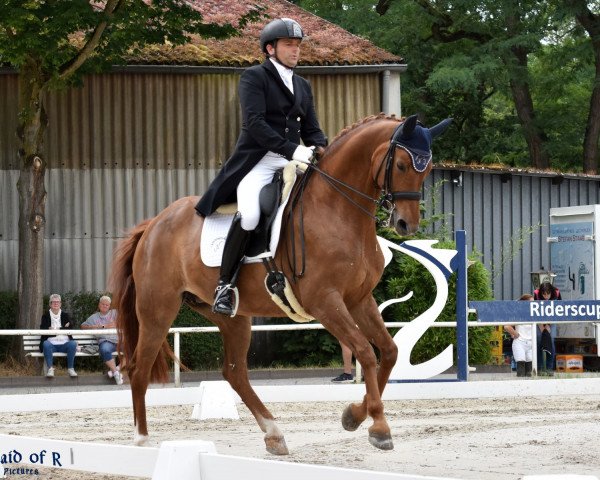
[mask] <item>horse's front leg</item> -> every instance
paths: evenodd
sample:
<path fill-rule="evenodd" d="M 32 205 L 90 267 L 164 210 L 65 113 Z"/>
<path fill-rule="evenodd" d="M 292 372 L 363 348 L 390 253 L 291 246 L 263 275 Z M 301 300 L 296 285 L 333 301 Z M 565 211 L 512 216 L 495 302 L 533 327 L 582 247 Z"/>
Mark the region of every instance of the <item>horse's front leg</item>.
<path fill-rule="evenodd" d="M 203 309 L 195 309 L 215 323 L 219 328 L 223 339 L 224 349 L 224 361 L 222 369 L 223 376 L 237 393 L 254 416 L 260 428 L 265 434 L 264 440 L 268 452 L 275 455 L 285 455 L 289 453 L 284 436 L 277 425 L 273 416 L 256 394 L 248 379 L 247 356 L 251 339 L 251 321 L 250 317 L 237 316 L 233 318 L 226 317 L 212 313 L 209 308 Z"/>
<path fill-rule="evenodd" d="M 384 374 L 377 376 L 377 359 L 367 336 L 357 328 L 354 313 L 369 309 L 353 307 L 352 314 L 347 308 L 338 292 L 334 292 L 326 298 L 321 300 L 323 308 L 312 308 L 311 313 L 340 341 L 348 345 L 363 368 L 366 390 L 366 394 L 362 404 L 349 405 L 342 416 L 342 424 L 346 430 L 355 430 L 365 419 L 367 414 L 373 418 L 373 424 L 369 429 L 369 440 L 371 444 L 378 448 L 385 450 L 394 449 L 389 426 L 385 418 L 383 404 L 380 393 L 388 378 L 394 363 L 389 364 L 392 360 L 391 356 L 384 361 Z"/>
<path fill-rule="evenodd" d="M 372 343 L 376 345 L 380 352 L 380 363 L 377 375 L 377 383 L 380 395 L 382 395 L 392 370 L 397 360 L 397 347 L 384 324 L 383 320 L 373 297 L 370 295 L 365 300 L 352 308 L 351 313 L 361 331 Z M 342 423 L 345 429 L 352 431 L 356 429 L 366 418 L 368 413 L 368 398 L 366 394 L 362 403 L 356 404 L 350 404 L 345 410 L 342 416 Z"/>

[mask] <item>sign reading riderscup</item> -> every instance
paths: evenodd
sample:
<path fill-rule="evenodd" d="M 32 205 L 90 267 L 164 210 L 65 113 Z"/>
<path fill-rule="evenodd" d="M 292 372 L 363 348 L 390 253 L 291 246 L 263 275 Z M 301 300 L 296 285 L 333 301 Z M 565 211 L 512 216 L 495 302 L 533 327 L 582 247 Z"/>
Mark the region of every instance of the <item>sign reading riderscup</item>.
<path fill-rule="evenodd" d="M 478 320 L 482 322 L 503 322 L 507 321 L 537 323 L 575 321 L 600 321 L 600 300 L 563 300 L 551 301 L 533 301 L 529 302 L 519 301 L 475 301 L 469 302 L 469 306 L 477 310 Z"/>

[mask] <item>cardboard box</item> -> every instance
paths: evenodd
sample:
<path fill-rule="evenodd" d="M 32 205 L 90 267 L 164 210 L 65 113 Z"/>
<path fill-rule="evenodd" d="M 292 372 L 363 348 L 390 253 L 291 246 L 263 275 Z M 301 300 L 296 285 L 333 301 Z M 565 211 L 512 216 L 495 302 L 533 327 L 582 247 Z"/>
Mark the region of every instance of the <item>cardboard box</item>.
<path fill-rule="evenodd" d="M 557 371 L 564 372 L 583 372 L 583 355 L 557 355 L 556 360 L 556 367 Z"/>

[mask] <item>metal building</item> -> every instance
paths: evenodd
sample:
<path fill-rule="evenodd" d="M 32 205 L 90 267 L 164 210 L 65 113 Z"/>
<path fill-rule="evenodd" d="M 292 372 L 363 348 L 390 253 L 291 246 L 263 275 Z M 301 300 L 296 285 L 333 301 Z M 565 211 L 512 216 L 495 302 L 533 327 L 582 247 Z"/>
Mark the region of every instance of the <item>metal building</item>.
<path fill-rule="evenodd" d="M 532 291 L 530 273 L 550 266 L 550 249 L 547 240 L 549 236 L 550 208 L 594 204 L 600 203 L 600 176 L 577 175 L 550 173 L 534 173 L 521 170 L 495 170 L 480 168 L 438 166 L 426 180 L 425 193 L 426 215 L 442 217 L 433 225 L 432 230 L 446 229 L 449 233 L 459 229 L 466 230 L 469 251 L 478 252 L 491 275 L 494 298 L 498 300 L 512 300 Z"/>
<path fill-rule="evenodd" d="M 83 88 L 49 96 L 48 109 L 50 125 L 46 148 L 49 167 L 46 176 L 46 250 L 45 291 L 104 290 L 108 267 L 115 241 L 123 236 L 125 230 L 154 215 L 181 196 L 201 194 L 232 151 L 240 128 L 240 117 L 237 89 L 239 70 L 226 74 L 202 71 L 194 73 L 150 73 L 138 74 L 125 72 L 87 78 Z M 335 73 L 305 74 L 314 85 L 317 109 L 325 131 L 331 138 L 344 127 L 366 116 L 381 111 L 381 72 L 404 67 L 392 65 L 370 73 L 352 73 L 352 67 L 338 67 Z M 0 290 L 16 290 L 18 246 L 18 196 L 16 186 L 19 170 L 16 160 L 16 141 L 8 128 L 2 128 L 0 143 L 0 201 L 3 207 L 0 222 Z M 0 125 L 17 125 L 9 117 L 16 117 L 16 74 L 0 75 L 0 102 L 7 107 L 0 113 Z"/>

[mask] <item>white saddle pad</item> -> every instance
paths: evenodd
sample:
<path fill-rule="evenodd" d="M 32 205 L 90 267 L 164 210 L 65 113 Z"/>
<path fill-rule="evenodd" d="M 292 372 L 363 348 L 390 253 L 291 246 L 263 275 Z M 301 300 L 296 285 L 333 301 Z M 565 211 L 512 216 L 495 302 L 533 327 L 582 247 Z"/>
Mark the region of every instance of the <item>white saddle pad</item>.
<path fill-rule="evenodd" d="M 223 251 L 225 240 L 234 216 L 236 209 L 231 209 L 232 213 L 220 213 L 218 211 L 205 218 L 200 240 L 200 249 L 201 259 L 204 264 L 210 267 L 217 267 L 221 265 Z M 292 187 L 296 180 L 296 167 L 305 171 L 306 165 L 291 160 L 284 169 L 283 176 L 284 183 L 282 199 L 273 224 L 269 246 L 269 251 L 254 257 L 244 257 L 243 263 L 255 263 L 259 262 L 266 257 L 274 257 L 279 242 L 283 213 L 289 199 Z"/>

